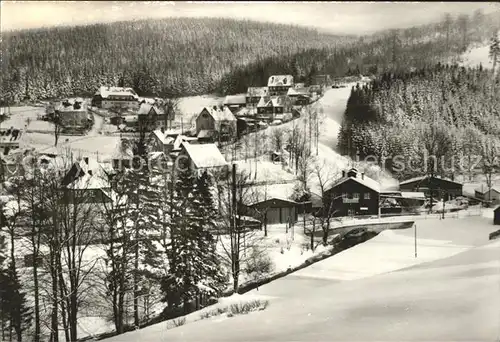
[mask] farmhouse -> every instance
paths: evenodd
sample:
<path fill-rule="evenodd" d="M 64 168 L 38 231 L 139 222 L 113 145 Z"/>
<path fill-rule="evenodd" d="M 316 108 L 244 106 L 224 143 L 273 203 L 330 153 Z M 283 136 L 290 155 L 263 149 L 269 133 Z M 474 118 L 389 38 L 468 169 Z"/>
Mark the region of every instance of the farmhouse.
<path fill-rule="evenodd" d="M 287 223 L 292 224 L 296 223 L 298 219 L 298 208 L 300 204 L 294 201 L 282 198 L 274 197 L 268 199 L 255 202 L 242 207 L 242 211 L 252 217 L 261 221 L 264 225 L 271 224 Z"/>
<path fill-rule="evenodd" d="M 121 170 L 123 168 L 129 168 L 132 166 L 132 162 L 134 157 L 132 146 L 132 142 L 127 139 L 121 139 L 116 145 L 115 149 L 112 155 L 112 163 L 113 169 L 117 170 Z"/>
<path fill-rule="evenodd" d="M 110 185 L 107 174 L 103 167 L 94 159 L 85 157 L 78 161 L 74 162 L 73 164 L 62 180 L 62 186 L 71 191 L 84 191 L 87 203 L 102 203 L 111 201 L 109 195 Z"/>
<path fill-rule="evenodd" d="M 256 107 L 262 97 L 266 97 L 269 96 L 269 92 L 267 87 L 249 87 L 247 91 L 246 98 L 246 106 L 250 108 Z"/>
<path fill-rule="evenodd" d="M 491 201 L 492 204 L 500 204 L 500 187 L 498 186 L 494 186 L 490 189 L 486 188 L 488 187 L 482 187 L 484 188 L 475 190 L 475 197 L 481 200 L 486 201 Z"/>
<path fill-rule="evenodd" d="M 55 109 L 55 113 L 58 115 L 61 125 L 66 126 L 78 126 L 76 127 L 85 126 L 88 124 L 89 115 L 87 109 L 87 105 L 84 100 L 80 98 L 74 99 L 65 99 L 58 104 Z"/>
<path fill-rule="evenodd" d="M 293 78 L 293 76 L 289 75 L 273 75 L 269 77 L 268 82 L 268 86 L 267 84 L 269 94 L 270 96 L 281 95 L 286 95 L 288 91 L 289 88 L 293 87 L 294 83 Z"/>
<path fill-rule="evenodd" d="M 210 169 L 220 169 L 225 168 L 229 165 L 215 144 L 191 144 L 188 142 L 182 142 L 181 146 L 181 150 L 178 157 L 179 165 L 182 169 L 186 167 L 193 171 L 197 172 L 199 174 L 204 171 Z"/>
<path fill-rule="evenodd" d="M 211 107 L 205 107 L 196 118 L 196 135 L 198 136 L 201 131 L 205 131 L 201 134 L 206 135 L 206 131 L 212 131 L 213 133 L 213 141 L 235 141 L 237 134 L 237 122 L 236 118 L 230 110 L 226 107 L 220 107 L 215 106 Z"/>
<path fill-rule="evenodd" d="M 179 136 L 181 132 L 177 130 L 166 130 L 162 127 L 154 131 L 150 134 L 149 143 L 152 152 L 162 152 L 168 155 L 172 151 L 174 147 L 174 142 L 178 135 Z"/>
<path fill-rule="evenodd" d="M 240 108 L 246 107 L 246 95 L 245 94 L 241 95 L 227 95 L 223 102 L 223 105 L 229 108 L 233 114 L 237 112 Z"/>
<path fill-rule="evenodd" d="M 274 96 L 267 100 L 263 97 L 258 104 L 257 109 L 257 115 L 259 119 L 264 120 L 271 122 L 275 120 L 277 115 L 283 115 L 281 114 L 291 113 L 291 103 L 290 99 L 286 96 Z"/>
<path fill-rule="evenodd" d="M 348 171 L 342 171 L 342 177 L 335 182 L 325 193 L 325 198 L 324 203 L 330 208 L 334 209 L 333 216 L 375 215 L 379 214 L 380 184 L 376 181 L 364 175 L 364 173 L 359 173 L 357 169 L 353 168 Z"/>
<path fill-rule="evenodd" d="M 95 94 L 92 99 L 92 106 L 105 109 L 111 109 L 116 108 L 125 109 L 138 109 L 139 105 L 139 97 L 136 93 L 132 88 L 112 87 L 101 86 L 99 90 Z"/>
<path fill-rule="evenodd" d="M 446 201 L 450 200 L 462 195 L 463 185 L 459 183 L 446 179 L 434 176 L 427 175 L 406 180 L 400 183 L 400 190 L 406 192 L 423 192 L 427 198 L 439 199 L 443 199 Z"/>
<path fill-rule="evenodd" d="M 292 104 L 297 105 L 306 105 L 310 104 L 311 100 L 311 97 L 308 88 L 299 88 L 293 87 L 295 88 L 290 88 L 287 93 L 287 95 L 290 99 Z"/>

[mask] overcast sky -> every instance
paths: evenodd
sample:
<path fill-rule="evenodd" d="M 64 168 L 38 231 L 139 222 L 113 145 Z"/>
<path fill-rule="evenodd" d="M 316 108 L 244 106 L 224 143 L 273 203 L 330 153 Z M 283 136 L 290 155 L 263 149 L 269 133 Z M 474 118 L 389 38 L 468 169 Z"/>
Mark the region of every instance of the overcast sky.
<path fill-rule="evenodd" d="M 386 28 L 406 27 L 436 21 L 446 12 L 453 14 L 470 13 L 479 8 L 488 13 L 500 9 L 499 5 L 492 2 L 460 2 L 430 3 L 405 2 L 401 3 L 351 2 L 324 3 L 318 2 L 309 3 L 293 2 L 289 3 L 269 2 L 168 2 L 83 1 L 75 2 L 53 1 L 1 1 L 1 30 L 9 30 L 64 25 L 77 25 L 104 22 L 150 18 L 177 17 L 223 17 L 245 19 L 310 26 L 336 33 L 363 34 Z"/>

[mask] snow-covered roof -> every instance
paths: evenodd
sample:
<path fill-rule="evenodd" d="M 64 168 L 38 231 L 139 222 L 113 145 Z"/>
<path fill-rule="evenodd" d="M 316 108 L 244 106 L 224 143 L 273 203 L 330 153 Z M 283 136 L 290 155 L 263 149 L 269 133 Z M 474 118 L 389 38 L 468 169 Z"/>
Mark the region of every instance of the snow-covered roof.
<path fill-rule="evenodd" d="M 490 189 L 488 187 L 484 187 L 482 190 L 481 188 L 474 190 L 477 192 L 484 195 L 484 194 L 488 193 Z M 500 186 L 492 186 L 491 189 L 492 192 L 495 192 L 500 193 Z"/>
<path fill-rule="evenodd" d="M 268 87 L 273 86 L 293 86 L 293 76 L 291 75 L 273 75 L 269 77 L 268 82 Z"/>
<path fill-rule="evenodd" d="M 423 176 L 416 177 L 409 179 L 408 179 L 402 182 L 400 182 L 400 185 L 404 185 L 412 183 L 418 181 L 422 181 L 428 178 L 432 178 L 441 180 L 459 185 L 461 185 L 460 183 L 453 181 L 449 179 L 434 176 L 432 177 L 429 175 L 425 175 Z"/>
<path fill-rule="evenodd" d="M 96 93 L 96 95 L 100 95 L 104 100 L 110 96 L 131 96 L 138 100 L 139 98 L 135 91 L 131 88 L 115 87 L 111 87 L 101 86 L 99 90 Z"/>
<path fill-rule="evenodd" d="M 247 96 L 252 97 L 258 97 L 267 96 L 268 94 L 268 87 L 249 87 L 247 91 Z"/>
<path fill-rule="evenodd" d="M 215 144 L 190 144 L 187 142 L 183 142 L 182 146 L 186 151 L 196 168 L 207 168 L 224 166 L 228 165 L 225 159 Z"/>
<path fill-rule="evenodd" d="M 104 178 L 97 176 L 86 174 L 83 176 L 78 178 L 67 186 L 67 188 L 72 189 L 89 190 L 94 189 L 98 189 L 109 188 L 110 184 Z"/>
<path fill-rule="evenodd" d="M 173 150 L 177 150 L 181 149 L 182 145 L 182 143 L 186 142 L 190 142 L 195 141 L 199 138 L 195 137 L 190 137 L 183 135 L 178 135 L 175 140 L 174 143 Z"/>
<path fill-rule="evenodd" d="M 401 192 L 401 197 L 405 198 L 418 199 L 425 199 L 425 194 L 422 192 Z"/>
<path fill-rule="evenodd" d="M 174 142 L 176 136 L 180 135 L 181 131 L 179 130 L 165 130 L 163 133 L 160 128 L 152 132 L 163 144 L 170 144 Z"/>
<path fill-rule="evenodd" d="M 349 180 L 353 180 L 358 183 L 376 192 L 380 193 L 381 188 L 379 183 L 365 175 L 360 175 L 362 174 L 357 173 L 356 177 L 352 176 L 346 176 L 339 179 L 330 186 L 328 190 L 330 190 L 344 183 Z"/>
<path fill-rule="evenodd" d="M 216 131 L 210 130 L 200 130 L 200 131 L 197 136 L 197 138 L 210 138 L 214 136 L 215 132 Z"/>
<path fill-rule="evenodd" d="M 266 199 L 264 199 L 252 202 L 251 204 L 248 204 L 248 206 L 252 206 L 260 203 L 267 202 L 271 201 L 276 200 L 282 201 L 291 204 L 298 205 L 299 203 L 287 198 L 283 197 L 273 196 L 274 197 L 269 197 Z"/>
<path fill-rule="evenodd" d="M 257 107 L 266 107 L 269 100 L 269 99 L 263 96 L 264 97 L 261 97 L 257 105 Z"/>
<path fill-rule="evenodd" d="M 215 121 L 236 121 L 236 117 L 233 114 L 229 109 L 229 108 L 225 106 L 221 108 L 217 106 L 208 107 L 209 106 L 205 107 L 204 108 L 200 114 L 206 111 L 213 117 Z"/>
<path fill-rule="evenodd" d="M 244 95 L 229 95 L 225 97 L 223 104 L 226 105 L 234 105 L 245 104 L 246 102 L 246 96 Z"/>
<path fill-rule="evenodd" d="M 164 114 L 164 110 L 161 108 L 152 104 L 145 102 L 146 103 L 141 103 L 141 104 L 138 110 L 138 115 L 147 115 L 153 108 L 156 113 L 156 114 L 160 115 Z"/>

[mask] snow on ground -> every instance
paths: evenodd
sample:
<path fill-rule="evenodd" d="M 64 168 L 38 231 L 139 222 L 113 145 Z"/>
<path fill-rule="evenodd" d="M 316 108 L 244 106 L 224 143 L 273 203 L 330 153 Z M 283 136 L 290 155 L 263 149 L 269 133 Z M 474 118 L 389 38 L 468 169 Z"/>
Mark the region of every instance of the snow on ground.
<path fill-rule="evenodd" d="M 296 178 L 293 174 L 284 169 L 280 163 L 274 163 L 261 157 L 256 159 L 254 158 L 250 158 L 246 161 L 244 160 L 236 161 L 237 167 L 238 170 L 252 176 L 256 174 L 258 176 L 255 178 L 251 177 L 253 182 L 265 182 L 269 183 L 278 182 L 290 182 L 295 180 Z"/>
<path fill-rule="evenodd" d="M 489 45 L 485 45 L 481 46 L 475 46 L 471 48 L 460 57 L 461 61 L 461 65 L 468 67 L 476 67 L 480 64 L 482 64 L 483 68 L 492 68 L 493 65 L 491 60 L 489 57 Z"/>
<path fill-rule="evenodd" d="M 486 229 L 494 227 L 490 223 L 465 221 L 460 225 L 438 225 L 435 219 L 433 224 L 419 230 L 423 237 L 418 238 L 418 255 L 415 261 L 413 240 L 402 234 L 403 230 L 387 231 L 364 243 L 283 278 L 262 286 L 255 290 L 238 297 L 269 296 L 270 304 L 266 310 L 250 315 L 233 318 L 228 321 L 201 321 L 187 327 L 179 327 L 166 332 L 164 323 L 109 339 L 108 342 L 149 341 L 212 341 L 285 340 L 306 341 L 329 340 L 442 340 L 444 335 L 447 340 L 492 340 L 498 336 L 499 323 L 497 318 L 500 301 L 498 287 L 500 264 L 498 258 L 499 241 L 484 245 L 476 240 Z M 300 272 L 312 271 L 316 268 L 318 276 L 300 276 Z M 463 244 L 455 242 L 455 234 L 465 238 L 465 233 L 469 234 Z M 357 265 L 357 270 L 348 269 L 350 264 Z M 357 279 L 350 281 L 339 281 L 339 279 Z M 439 236 L 443 230 L 446 236 Z M 422 264 L 410 268 L 418 262 Z M 386 273 L 377 276 L 368 275 Z M 395 272 L 399 268 L 406 269 Z"/>

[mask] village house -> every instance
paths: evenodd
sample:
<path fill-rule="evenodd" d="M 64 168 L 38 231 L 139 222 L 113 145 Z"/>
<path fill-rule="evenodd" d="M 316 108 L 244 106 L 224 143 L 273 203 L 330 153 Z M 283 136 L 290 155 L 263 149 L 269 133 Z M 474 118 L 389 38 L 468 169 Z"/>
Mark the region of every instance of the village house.
<path fill-rule="evenodd" d="M 134 155 L 132 145 L 132 141 L 124 138 L 119 141 L 116 145 L 111 158 L 112 162 L 112 166 L 114 170 L 120 170 L 128 168 L 132 166 Z"/>
<path fill-rule="evenodd" d="M 329 189 L 325 191 L 325 197 L 324 201 L 327 206 L 333 210 L 333 216 L 379 215 L 380 184 L 376 181 L 368 177 L 363 173 L 358 172 L 354 167 L 347 172 L 344 170 L 341 178 L 336 181 Z"/>
<path fill-rule="evenodd" d="M 490 189 L 487 188 L 489 187 L 484 186 L 483 188 L 475 190 L 475 197 L 478 199 L 485 201 L 490 202 L 495 205 L 500 203 L 500 186 L 494 186 Z"/>
<path fill-rule="evenodd" d="M 62 126 L 69 127 L 69 126 L 76 127 L 87 127 L 89 124 L 89 115 L 86 102 L 81 98 L 76 98 L 72 99 L 65 99 L 56 106 L 54 110 L 55 114 L 58 115 L 59 121 Z"/>
<path fill-rule="evenodd" d="M 192 171 L 196 172 L 198 175 L 205 170 L 220 170 L 228 167 L 229 165 L 215 144 L 192 144 L 188 142 L 182 142 L 181 146 L 181 150 L 178 157 L 178 164 L 182 170 L 182 168 L 188 168 Z"/>
<path fill-rule="evenodd" d="M 268 99 L 262 98 L 257 107 L 257 116 L 259 119 L 264 120 L 271 122 L 275 120 L 278 115 L 286 114 L 291 112 L 292 107 L 290 99 L 286 96 L 275 96 Z"/>
<path fill-rule="evenodd" d="M 96 159 L 85 157 L 80 160 L 73 163 L 71 167 L 64 177 L 61 185 L 66 189 L 70 191 L 80 192 L 85 199 L 85 203 L 95 203 L 100 204 L 111 201 L 110 194 L 111 187 L 106 170 L 103 167 Z"/>
<path fill-rule="evenodd" d="M 249 87 L 247 91 L 246 98 L 246 106 L 249 108 L 255 108 L 261 99 L 263 97 L 265 97 L 269 96 L 269 92 L 267 87 Z"/>
<path fill-rule="evenodd" d="M 444 201 L 450 200 L 462 195 L 463 191 L 463 185 L 459 183 L 446 179 L 435 176 L 426 175 L 424 176 L 417 177 L 400 182 L 400 190 L 404 192 L 424 192 L 426 198 L 431 198 L 435 200 L 439 200 L 444 199 Z"/>
<path fill-rule="evenodd" d="M 269 95 L 271 96 L 282 95 L 286 95 L 288 91 L 289 88 L 293 87 L 294 83 L 293 78 L 293 76 L 289 75 L 273 75 L 269 77 L 268 82 L 268 86 L 267 84 Z"/>
<path fill-rule="evenodd" d="M 245 94 L 241 95 L 227 95 L 223 102 L 223 105 L 229 108 L 234 115 L 240 108 L 242 108 L 246 107 L 246 100 L 247 98 Z"/>
<path fill-rule="evenodd" d="M 292 104 L 295 105 L 307 105 L 311 103 L 311 98 L 310 94 L 309 89 L 304 87 L 303 88 L 293 87 L 295 88 L 290 88 L 287 93 L 287 95 L 290 99 Z"/>
<path fill-rule="evenodd" d="M 139 106 L 139 97 L 136 93 L 132 88 L 114 87 L 101 86 L 99 90 L 95 93 L 92 99 L 92 106 L 104 109 L 133 109 L 137 110 Z"/>
<path fill-rule="evenodd" d="M 215 106 L 211 107 L 205 107 L 196 118 L 196 134 L 201 140 L 210 137 L 211 142 L 220 141 L 234 141 L 237 136 L 237 121 L 235 117 L 228 107 L 220 107 Z"/>

